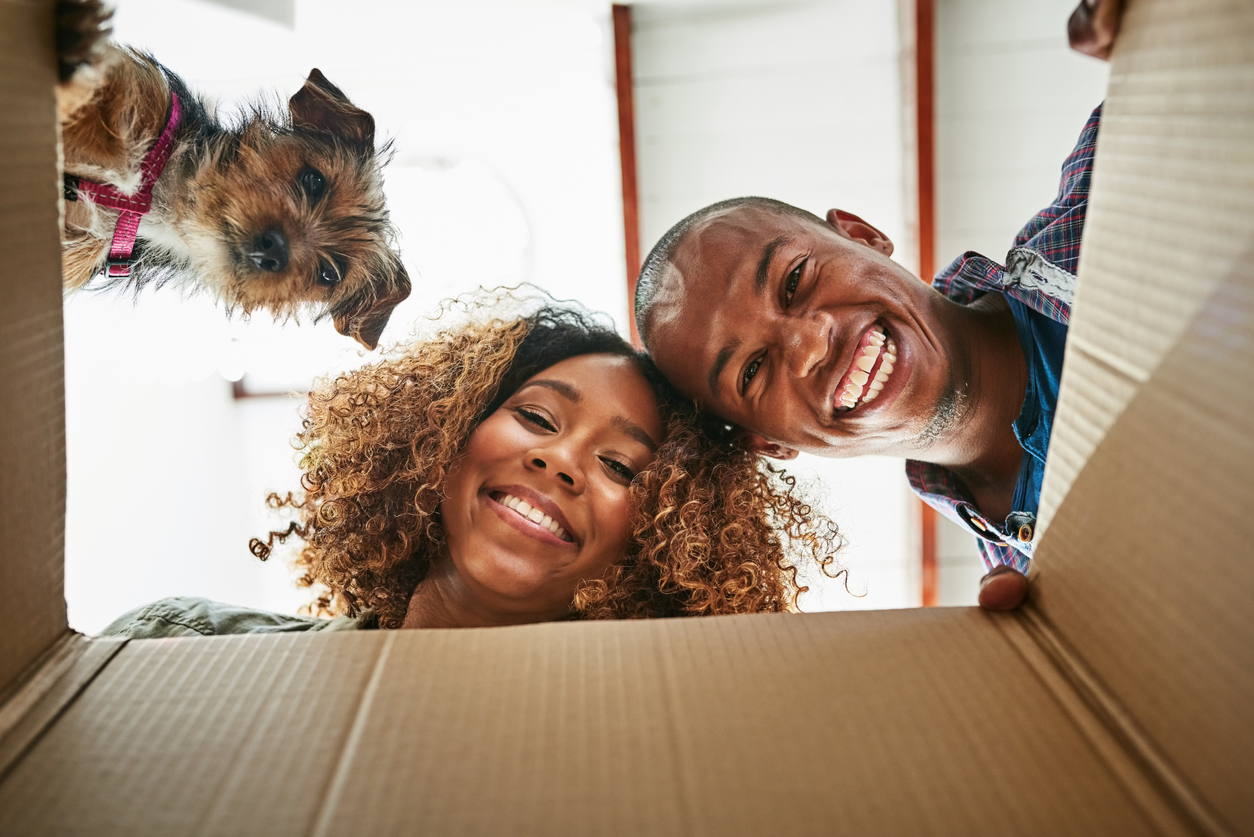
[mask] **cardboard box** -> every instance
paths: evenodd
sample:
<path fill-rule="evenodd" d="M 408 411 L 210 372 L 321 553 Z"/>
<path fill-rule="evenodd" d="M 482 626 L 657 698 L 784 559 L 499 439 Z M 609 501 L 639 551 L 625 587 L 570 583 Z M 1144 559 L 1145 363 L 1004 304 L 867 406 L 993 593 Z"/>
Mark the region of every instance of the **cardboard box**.
<path fill-rule="evenodd" d="M 8 0 L 0 5 L 0 227 L 7 242 L 0 321 L 0 434 L 5 474 L 0 483 L 0 555 L 6 583 L 0 630 L 0 833 L 7 835 L 332 834 L 1254 834 L 1254 125 L 1254 6 L 1244 0 L 1136 0 L 1128 5 L 1111 77 L 1051 461 L 1031 603 L 1010 616 L 955 609 L 532 626 L 504 629 L 126 641 L 85 638 L 68 631 L 61 584 L 65 471 L 51 2 Z"/>

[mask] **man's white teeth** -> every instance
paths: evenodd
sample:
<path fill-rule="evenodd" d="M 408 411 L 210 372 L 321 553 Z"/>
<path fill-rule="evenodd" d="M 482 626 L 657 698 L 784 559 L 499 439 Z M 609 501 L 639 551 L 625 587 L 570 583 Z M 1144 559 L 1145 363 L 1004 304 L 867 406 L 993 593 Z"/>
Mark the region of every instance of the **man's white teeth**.
<path fill-rule="evenodd" d="M 845 409 L 853 409 L 859 402 L 866 403 L 873 401 L 883 389 L 893 370 L 897 356 L 897 350 L 894 341 L 877 328 L 871 335 L 866 346 L 854 362 L 855 370 L 849 374 L 849 381 L 838 396 L 839 405 Z M 872 380 L 869 375 L 882 349 L 884 356 Z"/>
<path fill-rule="evenodd" d="M 563 540 L 570 542 L 573 540 L 563 527 L 539 509 L 532 506 L 528 503 L 515 496 L 506 494 L 501 498 L 499 502 L 536 524 L 548 529 Z"/>

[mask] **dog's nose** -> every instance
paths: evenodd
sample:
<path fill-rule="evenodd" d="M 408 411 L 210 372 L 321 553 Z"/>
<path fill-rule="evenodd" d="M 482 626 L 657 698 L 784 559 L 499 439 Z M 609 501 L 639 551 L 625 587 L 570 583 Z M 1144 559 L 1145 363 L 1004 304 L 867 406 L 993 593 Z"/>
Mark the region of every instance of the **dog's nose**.
<path fill-rule="evenodd" d="M 253 248 L 248 254 L 251 259 L 258 269 L 270 272 L 279 272 L 285 269 L 289 260 L 289 251 L 286 239 L 280 231 L 273 229 L 269 229 L 260 234 L 253 242 Z"/>

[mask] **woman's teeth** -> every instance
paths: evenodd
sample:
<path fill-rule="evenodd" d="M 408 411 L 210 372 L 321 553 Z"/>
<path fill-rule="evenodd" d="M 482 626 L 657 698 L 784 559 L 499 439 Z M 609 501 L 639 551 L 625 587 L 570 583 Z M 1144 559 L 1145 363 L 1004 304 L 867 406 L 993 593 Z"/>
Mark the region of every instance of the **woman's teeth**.
<path fill-rule="evenodd" d="M 893 370 L 897 357 L 897 350 L 894 341 L 884 333 L 882 329 L 877 327 L 869 336 L 867 345 L 861 349 L 853 364 L 853 371 L 849 373 L 848 381 L 837 397 L 837 406 L 850 411 L 860 403 L 868 403 L 874 400 L 883 389 Z M 876 366 L 877 360 L 881 362 L 877 370 Z"/>
<path fill-rule="evenodd" d="M 557 522 L 537 508 L 532 507 L 529 503 L 513 495 L 505 494 L 497 501 L 500 503 L 540 526 L 548 529 L 559 538 L 568 542 L 573 542 L 573 538 Z"/>

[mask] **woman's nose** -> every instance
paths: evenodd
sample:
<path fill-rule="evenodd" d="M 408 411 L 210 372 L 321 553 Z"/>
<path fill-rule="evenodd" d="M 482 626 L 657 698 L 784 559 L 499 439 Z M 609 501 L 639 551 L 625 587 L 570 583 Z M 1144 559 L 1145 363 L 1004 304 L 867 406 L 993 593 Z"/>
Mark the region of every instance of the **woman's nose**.
<path fill-rule="evenodd" d="M 577 460 L 564 445 L 555 445 L 543 449 L 531 451 L 527 465 L 532 469 L 550 476 L 576 492 L 583 489 L 583 474 L 578 465 Z"/>
<path fill-rule="evenodd" d="M 824 360 L 830 348 L 832 325 L 831 317 L 820 311 L 806 317 L 785 321 L 783 327 L 788 330 L 784 340 L 785 346 L 785 361 L 791 374 L 796 377 L 806 377 Z"/>

